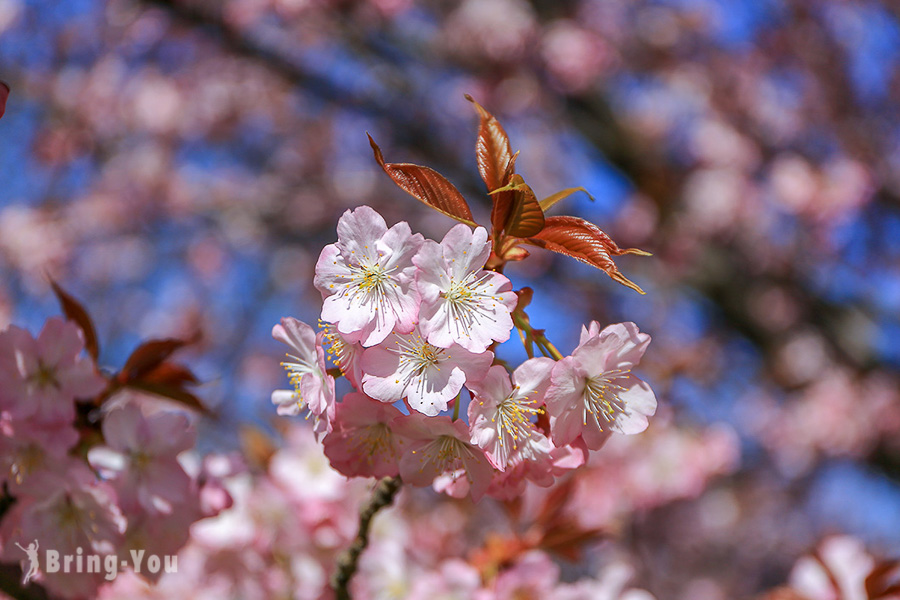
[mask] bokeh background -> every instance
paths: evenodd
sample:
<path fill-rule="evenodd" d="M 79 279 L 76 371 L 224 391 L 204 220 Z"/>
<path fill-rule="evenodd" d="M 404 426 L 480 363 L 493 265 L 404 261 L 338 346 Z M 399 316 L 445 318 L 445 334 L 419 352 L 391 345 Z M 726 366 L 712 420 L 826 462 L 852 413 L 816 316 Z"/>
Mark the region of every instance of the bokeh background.
<path fill-rule="evenodd" d="M 900 7 L 875 0 L 356 0 L 0 0 L 0 76 L 14 89 L 0 126 L 0 328 L 13 321 L 34 331 L 58 309 L 46 279 L 52 275 L 91 309 L 103 342 L 102 361 L 117 367 L 142 338 L 202 334 L 201 341 L 182 355 L 205 383 L 197 390 L 218 415 L 201 423 L 201 444 L 208 449 L 236 448 L 243 423 L 271 424 L 270 390 L 285 385 L 270 327 L 286 314 L 314 323 L 322 302 L 311 284 L 315 260 L 343 210 L 365 203 L 437 240 L 454 223 L 403 194 L 376 166 L 364 133 L 373 134 L 389 161 L 424 163 L 442 172 L 463 191 L 484 224 L 490 207 L 474 163 L 476 115 L 462 95 L 469 93 L 502 120 L 519 155 L 519 170 L 541 198 L 564 187 L 585 186 L 596 200 L 577 194 L 553 210 L 594 221 L 622 246 L 650 250 L 652 258 L 622 257 L 618 266 L 648 293 L 642 297 L 587 266 L 540 251 L 507 270 L 515 285 L 536 288 L 531 317 L 565 354 L 576 345 L 581 322 L 633 320 L 654 338 L 640 370 L 662 401 L 647 444 L 610 450 L 620 461 L 637 460 L 648 493 L 613 489 L 598 512 L 615 522 L 613 540 L 638 568 L 637 581 L 660 598 L 731 598 L 751 596 L 784 581 L 795 559 L 828 533 L 851 532 L 876 552 L 900 554 L 900 48 Z M 524 356 L 514 337 L 500 352 L 513 359 Z M 644 498 L 616 509 L 616 496 Z M 653 445 L 653 427 L 667 435 Z"/>

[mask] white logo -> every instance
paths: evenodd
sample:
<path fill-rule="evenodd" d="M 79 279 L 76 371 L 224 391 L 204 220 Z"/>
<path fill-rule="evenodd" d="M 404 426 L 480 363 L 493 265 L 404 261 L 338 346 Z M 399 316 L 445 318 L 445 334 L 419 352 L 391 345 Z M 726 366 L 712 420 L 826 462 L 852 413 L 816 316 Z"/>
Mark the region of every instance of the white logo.
<path fill-rule="evenodd" d="M 153 574 L 161 572 L 168 573 L 177 572 L 177 555 L 165 555 L 161 557 L 154 554 L 147 555 L 145 560 L 145 550 L 129 550 L 131 561 L 123 559 L 120 561 L 117 555 L 84 554 L 83 549 L 78 547 L 75 555 L 67 554 L 61 556 L 58 551 L 50 549 L 45 551 L 43 572 L 48 574 L 53 573 L 103 573 L 107 582 L 115 579 L 120 569 L 130 568 L 139 575 L 143 568 Z M 37 574 L 40 566 L 38 554 L 39 544 L 36 539 L 26 547 L 22 547 L 18 542 L 14 544 L 27 554 L 30 565 L 23 579 L 23 585 L 27 585 Z"/>
<path fill-rule="evenodd" d="M 29 544 L 27 548 L 22 547 L 18 542 L 14 544 L 26 553 L 30 563 L 29 568 L 25 574 L 23 580 L 23 585 L 27 585 L 32 578 L 37 574 L 39 566 L 38 551 L 39 545 L 36 539 L 31 543 Z"/>

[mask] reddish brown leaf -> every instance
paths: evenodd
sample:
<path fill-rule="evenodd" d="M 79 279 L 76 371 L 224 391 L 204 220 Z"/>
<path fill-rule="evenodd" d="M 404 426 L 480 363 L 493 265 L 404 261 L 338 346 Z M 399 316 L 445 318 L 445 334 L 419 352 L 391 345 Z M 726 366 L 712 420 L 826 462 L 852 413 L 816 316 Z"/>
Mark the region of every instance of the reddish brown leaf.
<path fill-rule="evenodd" d="M 86 350 L 96 363 L 98 359 L 99 353 L 99 344 L 94 325 L 89 315 L 82 305 L 52 280 L 50 280 L 51 286 L 60 303 L 62 309 L 67 318 L 79 326 L 83 333 Z"/>
<path fill-rule="evenodd" d="M 552 524 L 559 519 L 563 513 L 563 509 L 573 492 L 575 480 L 570 477 L 556 484 L 554 488 L 545 496 L 544 501 L 539 512 L 535 518 L 535 522 L 546 530 L 551 528 Z"/>
<path fill-rule="evenodd" d="M 494 239 L 499 239 L 500 234 L 509 219 L 509 215 L 513 205 L 514 197 L 511 191 L 491 193 L 492 203 L 491 220 Z M 518 152 L 512 156 L 504 174 L 503 181 L 508 183 L 511 179 L 514 173 L 516 160 L 518 156 Z"/>
<path fill-rule="evenodd" d="M 182 387 L 142 381 L 130 381 L 126 387 L 161 396 L 178 402 L 188 408 L 209 414 L 210 411 L 205 407 L 198 397 L 182 388 Z"/>
<path fill-rule="evenodd" d="M 175 339 L 160 339 L 146 341 L 133 351 L 119 375 L 120 380 L 124 383 L 129 382 L 134 382 L 141 379 L 148 373 L 160 366 L 174 351 L 186 345 L 186 341 Z"/>
<path fill-rule="evenodd" d="M 520 175 L 512 175 L 510 183 L 502 188 L 497 189 L 493 194 L 502 193 L 507 190 L 511 191 L 513 199 L 509 213 L 504 228 L 507 234 L 515 237 L 524 238 L 535 235 L 543 229 L 545 220 L 543 211 L 532 189 L 524 181 Z"/>
<path fill-rule="evenodd" d="M 376 161 L 399 187 L 417 199 L 444 214 L 457 220 L 472 226 L 476 226 L 467 203 L 462 195 L 453 184 L 437 172 L 430 168 L 407 163 L 385 163 L 382 153 L 372 137 L 368 136 Z"/>
<path fill-rule="evenodd" d="M 881 591 L 878 596 L 873 596 L 870 600 L 897 600 L 900 596 L 900 584 L 895 584 Z"/>
<path fill-rule="evenodd" d="M 576 259 L 605 271 L 614 280 L 642 294 L 643 290 L 620 273 L 610 256 L 628 254 L 649 255 L 640 249 L 621 249 L 601 230 L 595 225 L 577 217 L 560 216 L 558 217 L 547 217 L 542 231 L 526 240 L 526 242 Z"/>
<path fill-rule="evenodd" d="M 876 565 L 865 579 L 865 587 L 868 597 L 872 599 L 886 598 L 889 593 L 896 593 L 900 588 L 900 561 L 895 560 L 893 561 L 885 561 Z"/>
<path fill-rule="evenodd" d="M 581 556 L 583 548 L 586 544 L 600 540 L 605 533 L 599 529 L 583 529 L 573 521 L 561 523 L 556 527 L 545 533 L 539 544 L 541 548 L 555 553 L 571 561 L 577 561 Z"/>
<path fill-rule="evenodd" d="M 263 470 L 267 470 L 270 460 L 279 448 L 272 439 L 264 432 L 259 428 L 249 425 L 242 425 L 238 433 L 243 456 L 248 460 L 250 464 Z"/>
<path fill-rule="evenodd" d="M 0 118 L 2 118 L 5 113 L 5 109 L 10 92 L 10 87 L 4 81 L 0 80 Z"/>
<path fill-rule="evenodd" d="M 503 254 L 503 260 L 513 262 L 523 260 L 529 256 L 529 252 L 523 248 L 517 246 L 513 246 Z"/>
<path fill-rule="evenodd" d="M 144 382 L 176 386 L 182 386 L 185 384 L 195 384 L 199 383 L 196 377 L 191 370 L 181 365 L 169 362 L 163 362 L 151 370 L 144 373 L 139 379 Z"/>
<path fill-rule="evenodd" d="M 594 198 L 584 187 L 575 187 L 573 188 L 568 188 L 555 193 L 541 200 L 539 204 L 542 210 L 546 212 L 546 211 L 557 203 L 574 193 L 580 191 L 585 193 L 593 202 Z"/>
<path fill-rule="evenodd" d="M 493 115 L 488 112 L 470 96 L 466 93 L 465 98 L 473 103 L 480 117 L 480 123 L 476 147 L 476 154 L 479 173 L 485 183 L 488 192 L 492 192 L 508 183 L 507 170 L 513 157 L 508 137 L 502 126 Z"/>

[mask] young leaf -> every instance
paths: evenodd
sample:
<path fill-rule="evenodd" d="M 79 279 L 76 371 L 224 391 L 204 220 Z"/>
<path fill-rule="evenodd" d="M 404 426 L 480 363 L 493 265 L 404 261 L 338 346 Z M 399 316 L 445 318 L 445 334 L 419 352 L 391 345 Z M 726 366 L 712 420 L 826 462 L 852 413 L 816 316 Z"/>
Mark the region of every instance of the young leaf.
<path fill-rule="evenodd" d="M 900 590 L 900 561 L 895 560 L 878 563 L 870 572 L 864 581 L 867 597 L 873 599 L 888 598 L 890 591 L 896 592 Z"/>
<path fill-rule="evenodd" d="M 82 305 L 66 292 L 54 281 L 50 280 L 51 286 L 60 303 L 62 309 L 67 318 L 77 324 L 82 330 L 84 337 L 85 347 L 90 356 L 97 362 L 99 353 L 99 343 L 97 337 L 95 328 L 89 315 Z"/>
<path fill-rule="evenodd" d="M 491 222 L 492 226 L 492 234 L 494 239 L 499 239 L 501 233 L 508 222 L 510 213 L 514 201 L 514 197 L 511 191 L 499 191 L 499 189 L 490 192 L 492 200 Z M 515 170 L 515 163 L 518 156 L 518 151 L 511 158 L 506 168 L 502 179 L 507 185 L 511 180 Z"/>
<path fill-rule="evenodd" d="M 496 194 L 511 191 L 513 199 L 510 211 L 504 227 L 507 234 L 515 237 L 526 238 L 537 234 L 544 227 L 544 215 L 533 191 L 524 181 L 520 175 L 513 175 L 509 184 L 491 193 Z"/>
<path fill-rule="evenodd" d="M 593 202 L 594 198 L 584 187 L 575 187 L 573 188 L 568 188 L 555 193 L 543 199 L 539 203 L 542 210 L 545 212 L 554 205 L 577 191 L 581 191 L 588 195 L 588 196 Z"/>
<path fill-rule="evenodd" d="M 464 98 L 473 103 L 480 117 L 480 123 L 476 147 L 478 169 L 489 193 L 507 184 L 508 180 L 505 176 L 509 164 L 513 156 L 508 137 L 502 126 L 493 115 L 488 112 L 467 93 Z"/>
<path fill-rule="evenodd" d="M 129 357 L 119 375 L 120 380 L 124 383 L 137 381 L 160 366 L 173 352 L 187 344 L 187 342 L 179 339 L 158 339 L 145 342 L 136 348 Z"/>
<path fill-rule="evenodd" d="M 178 402 L 187 407 L 197 411 L 209 414 L 210 411 L 205 407 L 198 397 L 179 386 L 141 381 L 132 381 L 127 384 L 128 388 L 135 389 L 167 398 Z"/>
<path fill-rule="evenodd" d="M 619 272 L 611 257 L 624 254 L 636 254 L 646 256 L 650 254 L 638 249 L 620 249 L 613 240 L 595 225 L 577 217 L 561 216 L 546 218 L 544 228 L 537 234 L 527 239 L 527 243 L 571 257 L 605 271 L 614 280 L 644 295 L 642 289 Z"/>
<path fill-rule="evenodd" d="M 469 207 L 462 195 L 453 184 L 437 172 L 430 168 L 407 163 L 385 163 L 381 150 L 372 138 L 368 136 L 376 160 L 388 176 L 402 189 L 425 204 L 450 217 L 471 226 L 476 226 Z"/>
<path fill-rule="evenodd" d="M 178 386 L 182 386 L 186 384 L 196 384 L 200 382 L 189 368 L 170 362 L 163 362 L 154 368 L 144 373 L 140 379 L 143 382 Z"/>

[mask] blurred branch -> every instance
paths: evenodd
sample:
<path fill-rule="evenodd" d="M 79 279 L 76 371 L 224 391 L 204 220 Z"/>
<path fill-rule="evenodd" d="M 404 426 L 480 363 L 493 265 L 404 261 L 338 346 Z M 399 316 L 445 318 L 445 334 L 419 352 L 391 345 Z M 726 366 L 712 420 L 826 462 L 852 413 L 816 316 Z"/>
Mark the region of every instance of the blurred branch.
<path fill-rule="evenodd" d="M 362 93 L 337 84 L 326 76 L 312 72 L 302 65 L 302 59 L 296 48 L 297 40 L 275 26 L 257 25 L 243 30 L 228 21 L 220 10 L 202 7 L 200 3 L 177 0 L 142 0 L 145 4 L 165 10 L 177 23 L 213 34 L 220 40 L 224 50 L 257 62 L 265 68 L 312 95 L 331 104 L 356 111 L 361 114 L 386 121 L 391 124 L 391 134 L 397 144 L 414 149 L 456 183 L 458 187 L 483 190 L 475 174 L 461 168 L 457 161 L 447 160 L 453 153 L 443 145 L 430 126 L 429 106 L 415 98 L 410 80 L 397 70 L 389 68 L 382 49 L 346 32 L 366 52 L 379 57 L 379 77 L 382 81 L 381 89 L 371 93 Z"/>
<path fill-rule="evenodd" d="M 378 482 L 369 501 L 361 508 L 360 513 L 358 534 L 352 544 L 337 560 L 337 568 L 331 579 L 331 586 L 335 590 L 337 600 L 350 600 L 349 584 L 357 569 L 359 557 L 368 544 L 368 537 L 371 520 L 379 510 L 391 504 L 402 483 L 400 477 L 385 477 Z"/>

